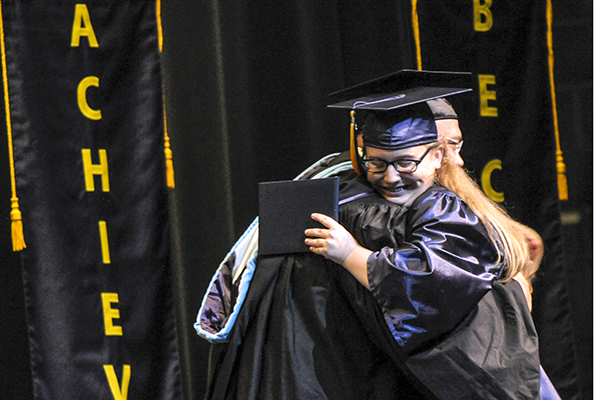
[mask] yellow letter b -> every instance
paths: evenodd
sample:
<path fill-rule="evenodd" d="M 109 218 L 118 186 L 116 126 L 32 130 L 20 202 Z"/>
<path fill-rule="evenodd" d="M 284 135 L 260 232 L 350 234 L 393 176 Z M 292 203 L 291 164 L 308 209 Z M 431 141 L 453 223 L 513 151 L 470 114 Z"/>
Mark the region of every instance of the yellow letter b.
<path fill-rule="evenodd" d="M 484 32 L 490 30 L 493 24 L 493 20 L 492 15 L 490 8 L 492 4 L 492 0 L 484 0 L 484 3 L 482 5 L 481 0 L 473 0 L 474 8 L 474 27 L 475 31 L 479 31 Z M 481 20 L 485 19 L 485 21 Z"/>

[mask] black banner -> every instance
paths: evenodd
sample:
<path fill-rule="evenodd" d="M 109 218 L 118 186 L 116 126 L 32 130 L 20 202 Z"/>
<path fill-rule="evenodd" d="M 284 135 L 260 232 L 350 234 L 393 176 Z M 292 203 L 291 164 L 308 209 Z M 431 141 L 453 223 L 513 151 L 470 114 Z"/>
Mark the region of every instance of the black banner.
<path fill-rule="evenodd" d="M 170 255 L 163 133 L 161 78 L 158 42 L 157 7 L 154 1 L 13 1 L 2 1 L 3 43 L 3 71 L 9 140 L 14 150 L 14 174 L 13 195 L 16 213 L 22 212 L 24 245 L 22 259 L 31 355 L 34 397 L 41 399 L 181 399 L 181 391 L 175 317 L 169 266 Z"/>
<path fill-rule="evenodd" d="M 413 17 L 418 58 L 422 69 L 435 70 L 469 71 L 474 73 L 474 93 L 451 100 L 457 110 L 465 142 L 462 153 L 466 168 L 479 179 L 488 196 L 504 205 L 515 219 L 534 229 L 542 236 L 545 246 L 545 256 L 534 283 L 533 314 L 539 335 L 541 363 L 564 399 L 580 398 L 575 368 L 574 338 L 567 292 L 561 233 L 558 176 L 560 180 L 561 198 L 566 199 L 566 183 L 558 172 L 564 172 L 558 143 L 552 85 L 551 6 L 549 1 L 522 1 L 502 2 L 489 0 L 457 1 L 432 0 L 419 2 L 412 0 L 416 8 Z"/>

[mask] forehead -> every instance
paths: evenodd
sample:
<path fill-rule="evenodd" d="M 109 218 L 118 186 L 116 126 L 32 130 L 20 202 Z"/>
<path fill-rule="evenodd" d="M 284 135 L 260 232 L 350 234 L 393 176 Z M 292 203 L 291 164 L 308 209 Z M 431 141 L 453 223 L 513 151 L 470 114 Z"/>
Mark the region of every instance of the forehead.
<path fill-rule="evenodd" d="M 442 120 L 436 120 L 436 126 L 438 134 L 438 139 L 450 138 L 458 141 L 462 141 L 462 133 L 460 129 L 458 120 L 454 119 L 446 119 Z"/>
<path fill-rule="evenodd" d="M 421 157 L 428 147 L 425 145 L 420 145 L 402 149 L 392 150 L 388 150 L 375 148 L 366 146 L 365 150 L 368 157 L 377 158 L 387 160 L 392 160 L 400 158 L 417 158 Z"/>

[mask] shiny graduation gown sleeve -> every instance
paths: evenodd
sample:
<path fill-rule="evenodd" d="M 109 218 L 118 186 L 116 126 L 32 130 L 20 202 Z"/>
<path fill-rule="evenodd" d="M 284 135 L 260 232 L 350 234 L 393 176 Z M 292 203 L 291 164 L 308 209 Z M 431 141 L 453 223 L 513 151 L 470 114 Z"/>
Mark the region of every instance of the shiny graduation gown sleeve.
<path fill-rule="evenodd" d="M 492 281 L 496 279 L 502 271 L 503 265 L 496 249 L 483 225 L 466 204 L 453 193 L 435 185 L 421 195 L 409 208 L 403 208 L 376 195 L 350 203 L 340 210 L 340 220 L 362 246 L 374 251 L 367 264 L 370 290 L 383 312 L 387 325 L 404 352 L 411 354 L 452 329 L 467 315 L 491 288 Z"/>
<path fill-rule="evenodd" d="M 398 346 L 406 374 L 416 377 L 431 393 L 428 397 L 447 400 L 482 399 L 539 399 L 540 375 L 537 335 L 522 289 L 516 281 L 500 282 L 497 278 L 502 272 L 502 263 L 482 224 L 466 205 L 452 193 L 440 187 L 432 187 L 408 208 L 396 206 L 375 195 L 349 203 L 341 209 L 340 220 L 362 245 L 376 252 L 368 260 L 370 291 L 382 312 L 382 316 Z M 396 351 L 388 346 L 388 355 Z"/>

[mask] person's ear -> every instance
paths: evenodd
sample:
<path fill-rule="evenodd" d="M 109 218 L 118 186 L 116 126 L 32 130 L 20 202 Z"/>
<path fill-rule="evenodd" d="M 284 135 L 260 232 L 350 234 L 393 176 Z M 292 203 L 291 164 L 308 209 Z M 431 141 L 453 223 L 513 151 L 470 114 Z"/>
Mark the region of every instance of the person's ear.
<path fill-rule="evenodd" d="M 433 150 L 432 155 L 434 162 L 436 170 L 437 169 L 441 168 L 443 158 L 444 154 L 444 147 L 443 145 L 439 145 L 436 149 Z"/>

